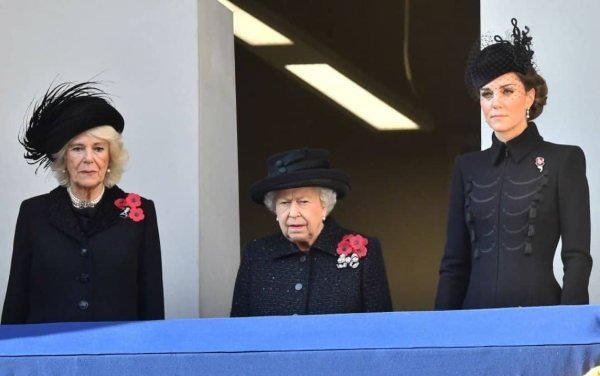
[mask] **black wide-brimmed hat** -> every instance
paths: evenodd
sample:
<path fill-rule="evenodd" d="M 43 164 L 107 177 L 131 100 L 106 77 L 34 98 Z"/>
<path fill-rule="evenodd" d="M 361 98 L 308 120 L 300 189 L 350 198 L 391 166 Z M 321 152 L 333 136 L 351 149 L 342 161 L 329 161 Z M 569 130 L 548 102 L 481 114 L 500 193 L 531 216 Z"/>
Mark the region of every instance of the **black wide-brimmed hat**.
<path fill-rule="evenodd" d="M 268 176 L 253 184 L 250 189 L 251 198 L 258 204 L 264 204 L 264 197 L 268 192 L 283 189 L 303 187 L 321 187 L 333 189 L 337 194 L 337 198 L 342 199 L 350 190 L 350 177 L 342 171 L 330 168 L 330 152 L 323 149 L 316 149 L 302 148 L 278 153 L 269 157 L 267 161 L 268 172 Z"/>
<path fill-rule="evenodd" d="M 122 133 L 124 126 L 124 120 L 120 113 L 109 103 L 107 94 L 96 86 L 97 82 L 84 82 L 79 84 L 63 83 L 47 90 L 43 98 L 34 107 L 32 116 L 23 133 L 19 136 L 19 141 L 25 148 L 26 152 L 24 156 L 29 164 L 39 164 L 39 167 L 47 168 L 53 160 L 55 154 L 72 138 L 89 129 L 99 126 L 108 125 L 113 127 L 117 132 Z"/>
<path fill-rule="evenodd" d="M 474 90 L 478 90 L 487 83 L 506 73 L 513 72 L 525 74 L 531 69 L 535 69 L 532 59 L 534 53 L 531 49 L 531 45 L 532 37 L 528 35 L 529 29 L 526 25 L 522 31 L 517 25 L 517 20 L 514 18 L 510 21 L 513 26 L 512 37 L 512 41 L 505 40 L 497 34 L 493 39 L 495 43 L 489 45 L 485 47 L 480 51 L 480 41 L 469 57 L 465 76 L 465 80 L 468 86 Z"/>

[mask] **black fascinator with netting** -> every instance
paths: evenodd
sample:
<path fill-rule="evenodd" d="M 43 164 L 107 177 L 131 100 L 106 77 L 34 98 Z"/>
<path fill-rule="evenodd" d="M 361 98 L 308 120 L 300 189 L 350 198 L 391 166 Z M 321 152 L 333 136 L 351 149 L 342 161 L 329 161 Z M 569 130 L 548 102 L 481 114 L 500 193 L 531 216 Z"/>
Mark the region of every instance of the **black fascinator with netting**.
<path fill-rule="evenodd" d="M 465 78 L 468 87 L 476 91 L 489 82 L 502 75 L 509 72 L 517 72 L 523 74 L 527 73 L 531 69 L 535 69 L 532 59 L 534 54 L 531 48 L 532 37 L 528 35 L 530 29 L 526 26 L 521 30 L 517 25 L 517 20 L 512 17 L 511 22 L 513 28 L 510 40 L 506 40 L 498 35 L 493 36 L 493 43 L 486 46 L 482 46 L 478 45 L 470 55 L 468 60 Z"/>
<path fill-rule="evenodd" d="M 84 131 L 98 126 L 107 125 L 112 126 L 117 132 L 122 133 L 124 126 L 124 120 L 120 113 L 109 103 L 107 94 L 97 87 L 98 82 L 85 82 L 76 84 L 67 82 L 49 88 L 41 100 L 35 104 L 31 118 L 19 137 L 19 141 L 25 148 L 24 156 L 29 164 L 38 164 L 38 167 L 47 168 L 54 159 L 54 155 L 71 139 Z"/>

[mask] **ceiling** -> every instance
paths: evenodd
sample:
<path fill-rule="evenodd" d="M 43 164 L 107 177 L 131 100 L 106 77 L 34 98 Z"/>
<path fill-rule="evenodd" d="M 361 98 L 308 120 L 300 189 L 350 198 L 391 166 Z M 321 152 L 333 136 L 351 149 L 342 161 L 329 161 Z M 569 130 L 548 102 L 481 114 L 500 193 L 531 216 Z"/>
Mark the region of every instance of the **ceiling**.
<path fill-rule="evenodd" d="M 452 137 L 479 137 L 478 116 L 473 116 L 478 106 L 468 96 L 463 84 L 464 65 L 468 51 L 479 34 L 479 2 L 472 0 L 421 0 L 417 1 L 387 0 L 372 1 L 358 0 L 234 0 L 233 2 L 296 41 L 296 46 L 270 47 L 252 47 L 238 40 L 238 47 L 246 49 L 262 59 L 276 69 L 282 69 L 284 63 L 305 63 L 326 61 L 355 81 L 415 120 L 426 130 Z M 298 85 L 311 89 L 298 80 Z M 287 72 L 290 79 L 296 79 Z"/>

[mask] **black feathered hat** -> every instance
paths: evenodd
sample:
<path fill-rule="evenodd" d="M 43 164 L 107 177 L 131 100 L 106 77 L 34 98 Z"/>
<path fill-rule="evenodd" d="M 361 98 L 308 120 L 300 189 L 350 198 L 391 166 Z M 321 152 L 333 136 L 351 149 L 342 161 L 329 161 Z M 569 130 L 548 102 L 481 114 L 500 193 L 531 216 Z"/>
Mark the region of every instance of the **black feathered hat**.
<path fill-rule="evenodd" d="M 333 189 L 337 194 L 337 198 L 342 199 L 350 190 L 350 177 L 342 171 L 330 168 L 330 152 L 323 149 L 315 149 L 303 148 L 283 152 L 270 156 L 267 161 L 268 172 L 268 176 L 253 184 L 250 189 L 251 198 L 258 204 L 264 204 L 264 195 L 271 191 L 291 188 L 315 186 Z"/>
<path fill-rule="evenodd" d="M 29 164 L 39 164 L 38 168 L 47 168 L 54 159 L 53 155 L 59 151 L 69 140 L 86 130 L 99 126 L 106 125 L 112 126 L 117 132 L 122 133 L 124 126 L 124 120 L 120 113 L 109 103 L 107 94 L 96 86 L 97 82 L 86 82 L 75 84 L 66 82 L 48 89 L 41 101 L 35 105 L 32 116 L 19 138 L 19 142 L 24 146 L 26 151 L 24 156 Z"/>
<path fill-rule="evenodd" d="M 469 87 L 476 91 L 489 82 L 505 73 L 514 72 L 525 74 L 531 69 L 535 69 L 532 59 L 534 53 L 531 49 L 531 45 L 532 37 L 528 36 L 529 29 L 526 25 L 522 31 L 517 25 L 517 20 L 513 17 L 510 22 L 513 26 L 512 37 L 512 42 L 504 39 L 496 34 L 493 39 L 495 43 L 487 46 L 480 51 L 479 43 L 471 54 L 468 62 L 465 77 L 466 82 Z"/>

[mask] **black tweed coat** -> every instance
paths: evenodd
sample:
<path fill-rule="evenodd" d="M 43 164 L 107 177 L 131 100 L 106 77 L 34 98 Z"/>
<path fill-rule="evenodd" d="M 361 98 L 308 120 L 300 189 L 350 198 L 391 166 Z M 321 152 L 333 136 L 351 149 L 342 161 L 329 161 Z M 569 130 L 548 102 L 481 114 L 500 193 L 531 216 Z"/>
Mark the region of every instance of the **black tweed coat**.
<path fill-rule="evenodd" d="M 436 304 L 437 309 L 480 308 L 571 304 L 588 304 L 588 285 L 592 264 L 590 253 L 590 218 L 589 195 L 584 154 L 579 147 L 545 142 L 539 134 L 536 125 L 531 122 L 522 134 L 505 144 L 494 137 L 491 149 L 465 154 L 456 160 L 452 184 L 447 232 L 447 240 L 441 264 Z M 553 260 L 559 237 L 562 241 L 561 259 L 564 265 L 563 287 L 558 284 L 553 273 Z"/>
<path fill-rule="evenodd" d="M 341 227 L 331 217 L 326 220 L 324 227 L 310 250 L 306 252 L 302 252 L 279 232 L 275 234 L 249 242 L 244 250 L 236 281 L 231 312 L 231 316 L 253 316 L 276 315 L 345 313 L 387 311 L 392 311 L 391 301 L 381 248 L 377 238 L 368 237 L 367 256 L 361 259 L 357 269 L 349 268 L 337 269 L 337 245 L 345 234 L 356 234 Z"/>
<path fill-rule="evenodd" d="M 143 199 L 141 205 L 145 218 L 138 222 L 120 216 L 122 210 L 113 205 L 116 198 L 123 198 L 128 195 L 116 186 L 106 190 L 88 227 L 87 233 L 83 231 L 65 188 L 59 187 L 47 194 L 25 200 L 21 205 L 16 227 L 10 275 L 2 315 L 2 324 L 83 321 L 119 321 L 164 318 L 162 274 L 160 246 L 155 209 L 152 201 Z"/>

